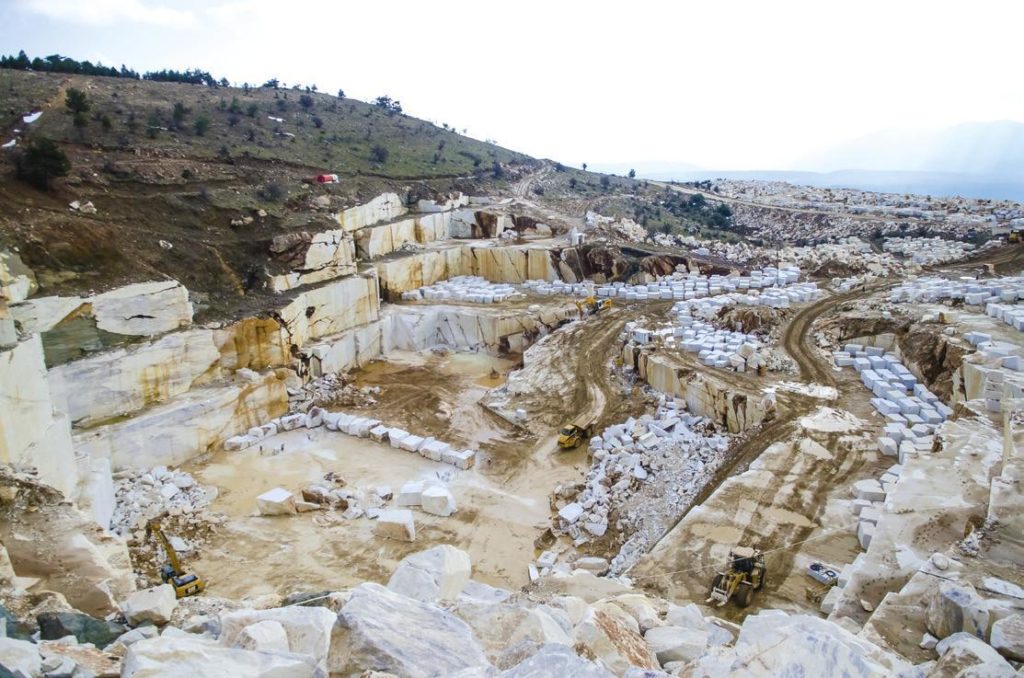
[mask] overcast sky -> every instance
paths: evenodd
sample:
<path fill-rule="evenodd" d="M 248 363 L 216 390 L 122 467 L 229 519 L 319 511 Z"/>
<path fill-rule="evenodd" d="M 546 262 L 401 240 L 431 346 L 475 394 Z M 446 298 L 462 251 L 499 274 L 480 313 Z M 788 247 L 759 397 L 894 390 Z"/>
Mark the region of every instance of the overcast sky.
<path fill-rule="evenodd" d="M 1020 69 L 1024 3 L 1016 0 L 962 2 L 893 0 L 859 2 L 735 0 L 728 2 L 579 2 L 560 0 L 502 2 L 327 0 L 318 3 L 275 0 L 0 0 L 0 52 L 46 56 L 54 52 L 140 70 L 198 67 L 237 82 L 261 82 L 273 76 L 368 100 L 384 92 L 401 101 L 407 113 L 469 130 L 470 136 L 495 139 L 503 146 L 571 164 L 676 160 L 714 169 L 794 169 L 805 156 L 878 130 L 937 128 L 967 121 L 1024 120 L 1024 81 Z"/>

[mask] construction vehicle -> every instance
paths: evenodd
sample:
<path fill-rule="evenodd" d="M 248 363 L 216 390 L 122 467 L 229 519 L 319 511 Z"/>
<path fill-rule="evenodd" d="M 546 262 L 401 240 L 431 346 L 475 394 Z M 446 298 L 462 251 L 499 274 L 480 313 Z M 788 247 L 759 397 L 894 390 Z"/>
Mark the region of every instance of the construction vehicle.
<path fill-rule="evenodd" d="M 588 415 L 582 415 L 572 422 L 562 427 L 559 432 L 558 443 L 559 447 L 563 449 L 572 449 L 578 446 L 583 439 L 592 437 L 593 432 L 594 420 L 592 416 Z"/>
<path fill-rule="evenodd" d="M 597 314 L 601 311 L 611 308 L 612 304 L 611 299 L 603 299 L 598 302 L 594 296 L 590 296 L 583 300 L 578 300 L 575 302 L 578 312 L 581 317 Z"/>
<path fill-rule="evenodd" d="M 1020 229 L 1014 229 L 1009 232 L 1008 237 L 1008 243 L 1018 243 L 1024 241 L 1024 232 Z"/>
<path fill-rule="evenodd" d="M 171 585 L 174 589 L 177 599 L 198 594 L 205 589 L 205 582 L 196 575 L 185 573 L 182 569 L 177 553 L 161 529 L 160 520 L 166 513 L 147 522 L 146 529 L 146 542 L 154 535 L 165 552 L 168 562 L 160 566 L 159 573 L 162 581 Z"/>
<path fill-rule="evenodd" d="M 763 553 L 756 548 L 737 546 L 730 551 L 727 569 L 720 572 L 714 577 L 706 603 L 717 602 L 717 607 L 724 607 L 734 596 L 739 607 L 747 607 L 752 600 L 754 592 L 763 589 L 766 576 L 766 567 Z"/>

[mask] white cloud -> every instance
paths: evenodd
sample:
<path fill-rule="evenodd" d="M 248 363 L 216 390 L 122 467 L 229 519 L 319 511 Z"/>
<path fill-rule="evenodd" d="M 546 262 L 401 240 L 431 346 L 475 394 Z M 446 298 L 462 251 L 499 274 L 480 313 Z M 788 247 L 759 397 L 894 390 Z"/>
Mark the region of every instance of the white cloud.
<path fill-rule="evenodd" d="M 23 10 L 53 19 L 97 26 L 103 26 L 124 22 L 173 27 L 182 26 L 191 24 L 194 18 L 191 12 L 156 4 L 146 3 L 141 0 L 19 0 L 18 5 Z"/>

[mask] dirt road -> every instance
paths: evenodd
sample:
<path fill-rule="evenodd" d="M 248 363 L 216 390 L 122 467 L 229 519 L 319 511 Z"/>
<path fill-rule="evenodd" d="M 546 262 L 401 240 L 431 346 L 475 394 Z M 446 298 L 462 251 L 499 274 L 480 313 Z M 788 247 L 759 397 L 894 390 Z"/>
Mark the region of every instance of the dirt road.
<path fill-rule="evenodd" d="M 865 473 L 874 459 L 849 452 L 849 441 L 833 431 L 813 432 L 802 429 L 801 421 L 832 402 L 805 394 L 778 392 L 780 414 L 733 447 L 729 459 L 692 508 L 663 537 L 630 574 L 650 588 L 682 600 L 703 601 L 711 575 L 726 557 L 728 544 L 752 543 L 763 549 L 773 549 L 807 539 L 820 526 L 830 492 Z M 841 385 L 833 368 L 812 344 L 812 327 L 816 320 L 850 301 L 878 292 L 896 283 L 885 282 L 844 294 L 829 296 L 800 310 L 785 328 L 781 344 L 798 364 L 802 382 L 835 388 Z M 770 569 L 780 575 L 772 578 L 750 612 L 764 604 L 779 605 L 799 604 L 803 581 L 787 574 L 801 570 L 794 566 L 794 553 L 780 552 L 771 558 Z M 835 558 L 846 557 L 855 544 L 839 538 L 828 555 Z M 731 608 L 721 613 L 739 618 L 747 612 Z M 852 403 L 845 406 L 865 414 L 870 410 Z M 870 395 L 851 388 L 864 401 Z"/>

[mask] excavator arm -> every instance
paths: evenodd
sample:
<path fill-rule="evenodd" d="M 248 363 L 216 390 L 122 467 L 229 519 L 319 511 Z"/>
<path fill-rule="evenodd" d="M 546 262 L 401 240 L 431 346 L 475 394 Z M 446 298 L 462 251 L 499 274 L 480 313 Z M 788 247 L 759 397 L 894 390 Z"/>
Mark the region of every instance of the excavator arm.
<path fill-rule="evenodd" d="M 146 528 L 147 540 L 150 535 L 154 535 L 166 553 L 167 559 L 176 576 L 180 576 L 182 573 L 180 562 L 176 552 L 171 545 L 160 527 L 159 518 L 156 518 L 149 521 Z"/>

